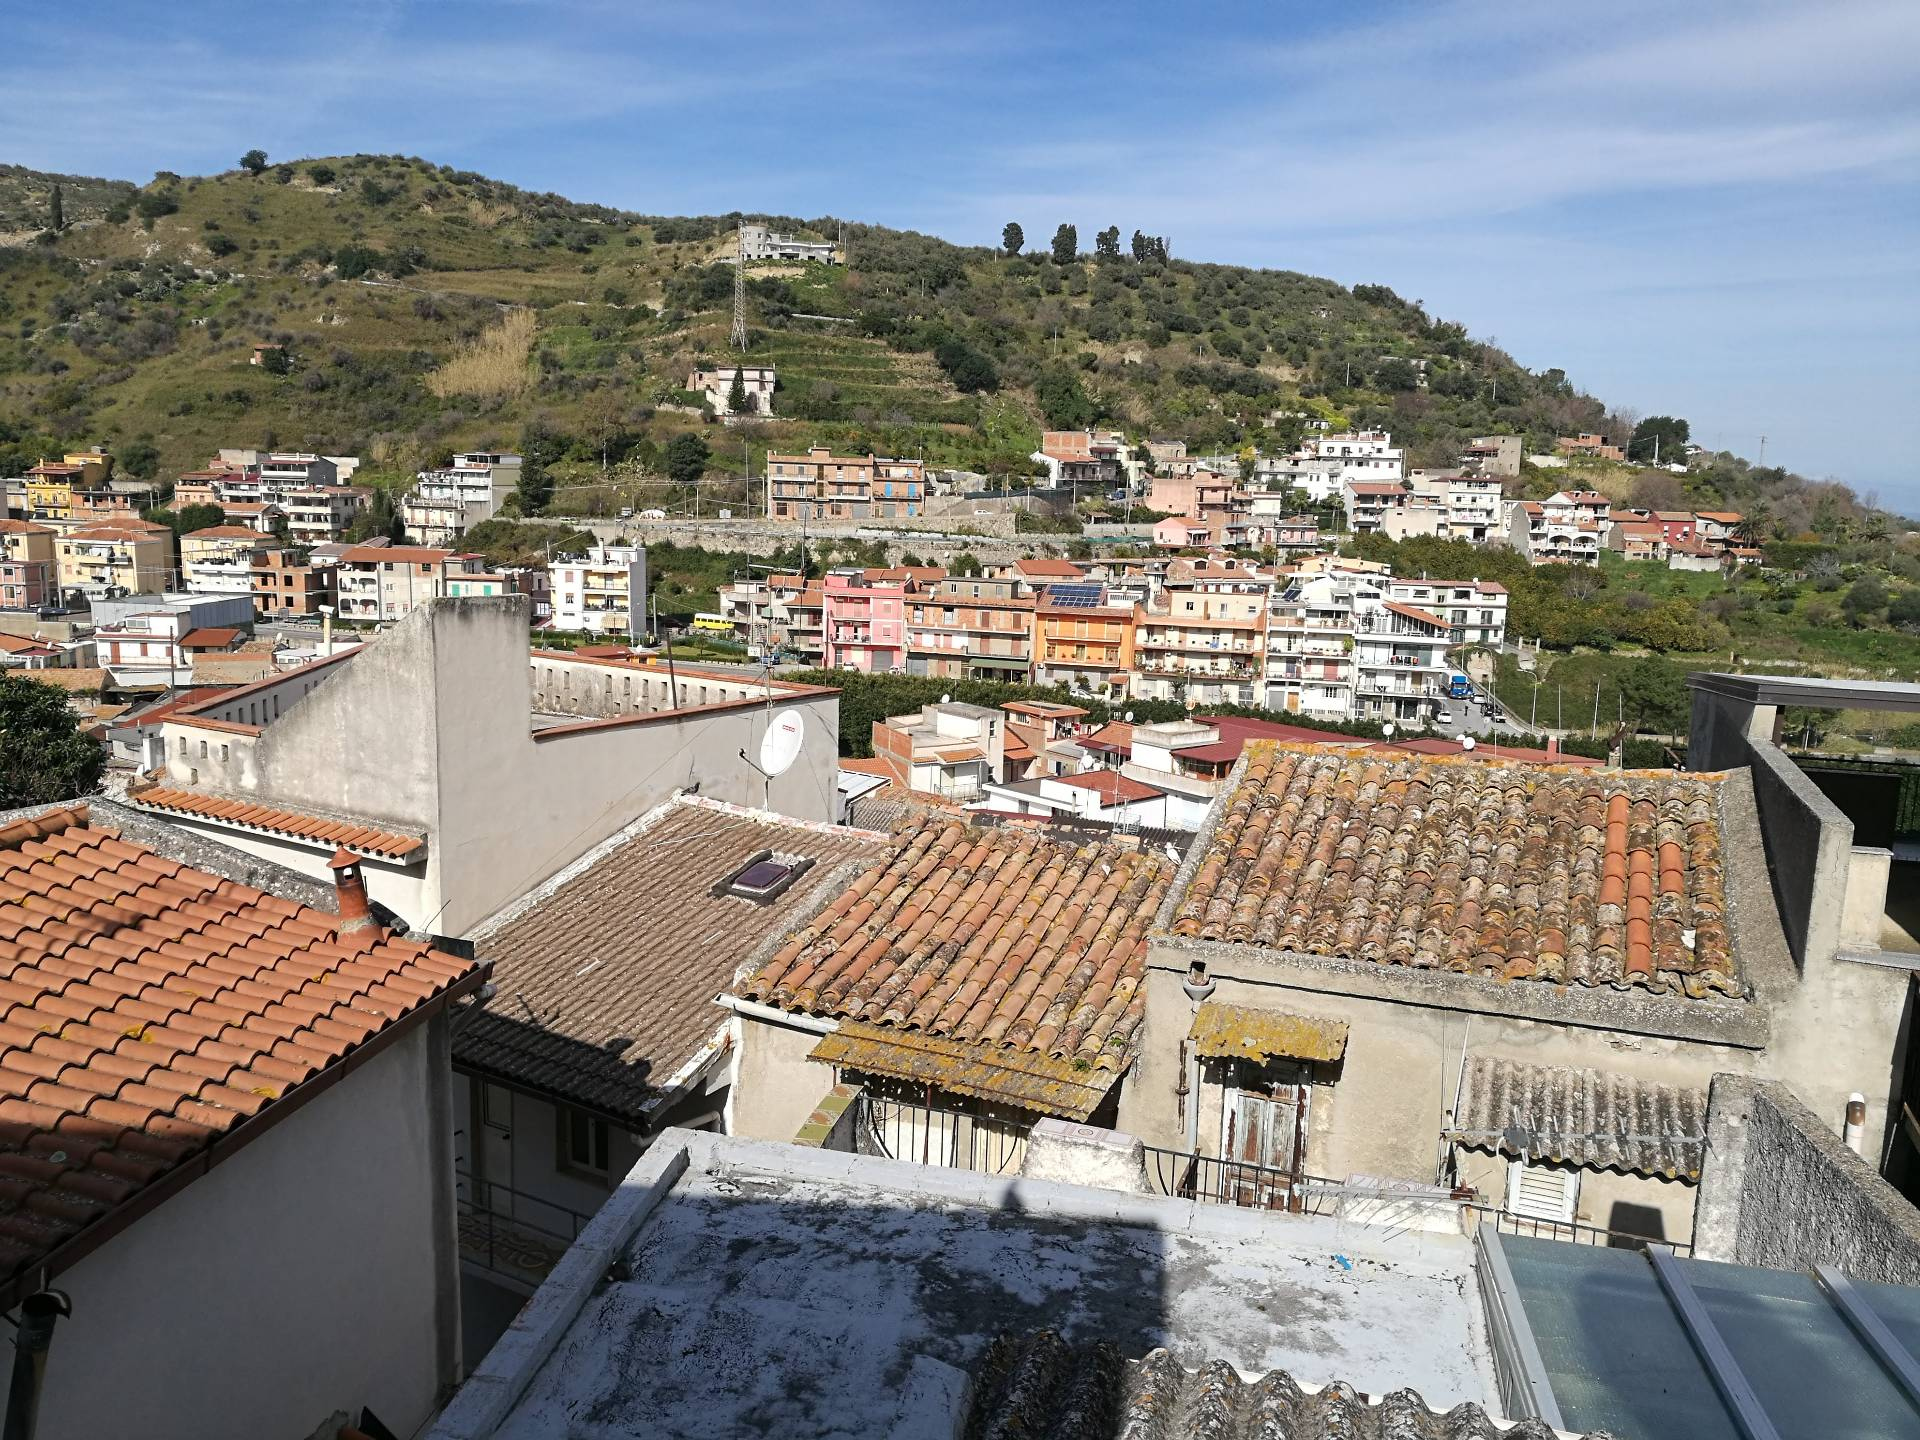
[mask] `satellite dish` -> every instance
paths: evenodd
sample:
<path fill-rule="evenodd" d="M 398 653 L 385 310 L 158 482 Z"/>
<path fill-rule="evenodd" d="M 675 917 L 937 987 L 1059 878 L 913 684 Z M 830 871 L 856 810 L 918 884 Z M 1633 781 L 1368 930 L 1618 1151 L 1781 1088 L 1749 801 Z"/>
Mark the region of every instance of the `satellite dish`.
<path fill-rule="evenodd" d="M 1132 723 L 1134 720 L 1134 712 L 1130 709 L 1124 713 L 1123 719 L 1124 723 Z"/>
<path fill-rule="evenodd" d="M 1384 739 L 1391 739 L 1395 731 L 1395 726 L 1390 722 L 1382 724 L 1382 734 Z"/>
<path fill-rule="evenodd" d="M 1462 736 L 1462 747 L 1464 751 L 1471 751 L 1475 746 L 1475 740 L 1472 735 Z"/>
<path fill-rule="evenodd" d="M 944 705 L 951 703 L 951 693 L 943 693 L 940 698 L 940 703 Z"/>
<path fill-rule="evenodd" d="M 804 737 L 804 719 L 801 711 L 788 709 L 777 713 L 773 718 L 760 744 L 760 770 L 770 778 L 785 773 L 799 756 Z"/>

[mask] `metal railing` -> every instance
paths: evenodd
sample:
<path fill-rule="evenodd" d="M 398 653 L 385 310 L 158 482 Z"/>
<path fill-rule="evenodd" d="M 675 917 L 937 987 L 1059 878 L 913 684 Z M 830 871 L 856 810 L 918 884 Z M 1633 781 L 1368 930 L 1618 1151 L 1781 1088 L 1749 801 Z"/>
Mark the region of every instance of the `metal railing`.
<path fill-rule="evenodd" d="M 456 1169 L 456 1195 L 460 1244 L 464 1257 L 491 1271 L 524 1279 L 543 1279 L 593 1217 L 494 1181 L 476 1178 L 464 1169 Z"/>
<path fill-rule="evenodd" d="M 860 1150 L 885 1157 L 997 1175 L 1017 1174 L 1025 1157 L 1029 1126 L 997 1119 L 984 1113 L 946 1109 L 878 1096 L 864 1090 L 858 1099 Z"/>
<path fill-rule="evenodd" d="M 1495 1205 L 1475 1200 L 1461 1203 L 1463 1231 L 1470 1235 L 1483 1224 L 1491 1223 L 1498 1233 L 1614 1248 L 1645 1249 L 1658 1246 L 1684 1258 L 1692 1254 L 1690 1242 L 1608 1229 L 1579 1222 L 1536 1218 L 1514 1214 Z"/>
<path fill-rule="evenodd" d="M 1282 1169 L 1153 1146 L 1143 1146 L 1150 1178 L 1160 1193 L 1172 1197 L 1255 1208 L 1312 1214 L 1331 1213 L 1325 1197 L 1317 1192 L 1317 1187 L 1331 1186 L 1334 1182 Z"/>

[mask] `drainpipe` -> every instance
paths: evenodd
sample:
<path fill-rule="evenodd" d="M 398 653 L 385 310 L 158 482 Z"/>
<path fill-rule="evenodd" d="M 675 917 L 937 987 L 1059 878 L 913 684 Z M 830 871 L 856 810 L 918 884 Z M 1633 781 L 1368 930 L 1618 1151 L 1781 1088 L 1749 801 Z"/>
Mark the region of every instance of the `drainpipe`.
<path fill-rule="evenodd" d="M 37 1413 L 48 1353 L 58 1319 L 71 1314 L 71 1303 L 64 1291 L 46 1290 L 27 1297 L 22 1303 L 3 1432 L 4 1440 L 32 1440 L 37 1422 Z"/>
<path fill-rule="evenodd" d="M 1847 1147 L 1864 1158 L 1864 1130 L 1866 1115 L 1866 1097 L 1858 1091 L 1849 1095 L 1846 1105 L 1843 1138 Z"/>

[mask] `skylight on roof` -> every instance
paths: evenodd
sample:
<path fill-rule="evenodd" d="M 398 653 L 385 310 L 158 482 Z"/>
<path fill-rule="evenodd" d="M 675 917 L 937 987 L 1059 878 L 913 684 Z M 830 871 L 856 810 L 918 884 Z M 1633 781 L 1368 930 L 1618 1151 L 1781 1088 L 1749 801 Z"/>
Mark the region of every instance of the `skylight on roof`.
<path fill-rule="evenodd" d="M 769 903 L 790 888 L 813 863 L 810 857 L 764 850 L 752 856 L 742 865 L 720 881 L 713 892 L 717 895 L 731 895 L 763 904 Z"/>

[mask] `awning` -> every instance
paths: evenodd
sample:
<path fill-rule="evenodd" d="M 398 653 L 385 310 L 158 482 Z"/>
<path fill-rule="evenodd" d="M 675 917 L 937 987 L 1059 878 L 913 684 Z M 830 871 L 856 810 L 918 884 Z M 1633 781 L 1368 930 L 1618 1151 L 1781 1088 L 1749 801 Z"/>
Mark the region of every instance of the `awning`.
<path fill-rule="evenodd" d="M 1025 672 L 1030 668 L 1030 662 L 1025 659 L 977 656 L 967 656 L 966 662 L 970 667 Z"/>
<path fill-rule="evenodd" d="M 1443 1134 L 1463 1146 L 1522 1159 L 1542 1160 L 1643 1175 L 1697 1181 L 1704 1161 L 1707 1091 L 1664 1084 L 1607 1071 L 1536 1065 L 1483 1056 L 1471 1059 L 1463 1076 L 1454 1124 Z"/>
<path fill-rule="evenodd" d="M 848 1069 L 933 1085 L 952 1092 L 1077 1121 L 1088 1119 L 1120 1078 L 1118 1072 L 1102 1068 L 1079 1068 L 1072 1062 L 1028 1050 L 967 1042 L 845 1020 L 836 1031 L 824 1036 L 808 1057 Z"/>
<path fill-rule="evenodd" d="M 1348 1023 L 1270 1010 L 1208 1002 L 1200 1005 L 1188 1037 L 1195 1054 L 1202 1057 L 1252 1059 L 1281 1058 L 1314 1061 L 1333 1061 L 1343 1057 L 1348 1035 Z"/>

